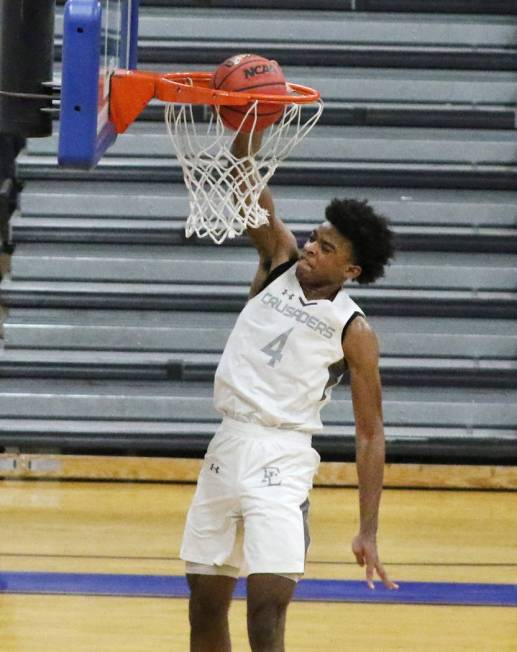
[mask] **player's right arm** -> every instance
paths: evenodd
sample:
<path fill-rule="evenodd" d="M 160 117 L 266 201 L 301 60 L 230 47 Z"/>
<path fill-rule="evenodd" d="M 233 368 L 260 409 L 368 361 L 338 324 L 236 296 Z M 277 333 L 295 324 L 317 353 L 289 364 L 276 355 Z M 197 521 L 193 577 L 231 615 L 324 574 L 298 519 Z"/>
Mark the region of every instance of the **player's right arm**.
<path fill-rule="evenodd" d="M 258 228 L 248 228 L 247 232 L 259 255 L 259 265 L 254 279 L 251 285 L 250 296 L 254 296 L 262 287 L 269 273 L 281 264 L 298 258 L 299 253 L 297 243 L 293 233 L 276 215 L 274 203 L 270 189 L 266 186 L 259 198 L 259 205 L 268 212 L 268 223 Z M 255 152 L 259 149 L 261 141 L 261 133 L 253 135 L 251 143 L 247 134 L 238 134 L 231 149 L 236 157 L 244 157 Z"/>

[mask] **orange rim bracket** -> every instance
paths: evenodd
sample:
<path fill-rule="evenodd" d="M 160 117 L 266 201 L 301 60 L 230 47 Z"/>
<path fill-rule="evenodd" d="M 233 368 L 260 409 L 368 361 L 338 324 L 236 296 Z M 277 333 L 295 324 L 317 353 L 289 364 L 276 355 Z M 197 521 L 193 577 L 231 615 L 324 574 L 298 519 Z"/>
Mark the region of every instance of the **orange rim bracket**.
<path fill-rule="evenodd" d="M 157 77 L 152 73 L 140 73 L 136 71 L 130 71 L 122 70 L 116 72 L 111 78 L 110 101 L 110 118 L 115 126 L 117 133 L 124 133 L 127 129 L 136 119 L 145 108 L 149 102 L 156 95 L 156 85 Z"/>

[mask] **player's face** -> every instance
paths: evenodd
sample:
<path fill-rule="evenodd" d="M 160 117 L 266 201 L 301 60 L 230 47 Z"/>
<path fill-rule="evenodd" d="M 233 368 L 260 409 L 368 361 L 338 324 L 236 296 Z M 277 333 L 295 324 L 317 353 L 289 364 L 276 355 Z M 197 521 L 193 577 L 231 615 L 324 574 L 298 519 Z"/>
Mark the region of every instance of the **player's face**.
<path fill-rule="evenodd" d="M 329 223 L 323 223 L 313 231 L 303 247 L 301 256 L 297 268 L 297 276 L 299 281 L 307 286 L 334 285 L 340 285 L 347 280 L 357 277 L 361 272 L 361 268 L 355 264 L 353 256 L 353 249 L 350 241 L 343 236 Z"/>

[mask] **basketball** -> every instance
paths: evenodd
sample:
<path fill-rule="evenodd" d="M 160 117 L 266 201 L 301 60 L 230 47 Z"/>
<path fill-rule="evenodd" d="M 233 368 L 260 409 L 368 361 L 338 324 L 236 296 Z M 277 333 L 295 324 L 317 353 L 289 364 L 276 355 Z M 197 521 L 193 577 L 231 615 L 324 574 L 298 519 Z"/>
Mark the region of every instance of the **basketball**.
<path fill-rule="evenodd" d="M 213 78 L 213 89 L 235 92 L 242 92 L 246 91 L 271 95 L 284 95 L 288 93 L 284 75 L 278 63 L 255 54 L 239 54 L 226 59 L 217 69 Z M 255 120 L 254 112 L 250 113 L 240 128 L 241 123 L 251 104 L 241 106 L 220 106 L 218 110 L 221 118 L 225 126 L 234 130 L 240 129 L 241 132 L 248 133 L 252 130 Z M 259 103 L 257 107 L 257 119 L 255 129 L 260 131 L 275 123 L 283 114 L 285 105 L 281 104 Z"/>

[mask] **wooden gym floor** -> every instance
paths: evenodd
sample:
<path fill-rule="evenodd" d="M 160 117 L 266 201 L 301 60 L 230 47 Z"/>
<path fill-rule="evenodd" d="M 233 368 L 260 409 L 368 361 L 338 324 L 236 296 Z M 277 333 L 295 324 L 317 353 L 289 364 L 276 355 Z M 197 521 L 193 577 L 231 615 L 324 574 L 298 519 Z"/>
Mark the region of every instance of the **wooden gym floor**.
<path fill-rule="evenodd" d="M 402 585 L 394 603 L 384 604 L 382 588 L 375 590 L 381 604 L 360 602 L 371 597 L 361 581 L 359 587 L 350 580 L 363 580 L 363 571 L 354 565 L 349 545 L 357 524 L 357 498 L 355 489 L 318 488 L 313 491 L 311 502 L 312 543 L 306 578 L 341 582 L 302 582 L 309 590 L 309 600 L 292 603 L 288 618 L 287 651 L 421 651 L 517 652 L 517 492 L 505 491 L 408 490 L 388 489 L 384 491 L 379 541 L 382 557 L 392 577 Z M 184 518 L 194 488 L 193 484 L 110 482 L 74 482 L 3 480 L 0 484 L 0 651 L 5 652 L 159 652 L 188 651 L 187 602 L 185 597 L 144 597 L 148 587 L 180 585 L 183 568 L 177 557 Z M 230 616 L 235 652 L 248 650 L 245 628 L 245 603 L 236 599 Z M 341 602 L 326 593 L 329 587 L 352 587 L 352 602 Z M 414 604 L 411 591 L 425 601 L 438 591 L 442 605 Z M 488 606 L 490 591 L 506 596 L 502 606 Z M 480 606 L 461 604 L 468 595 L 477 596 Z"/>

